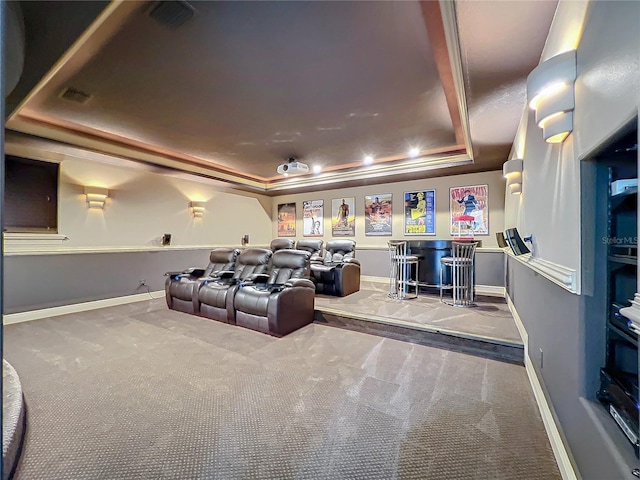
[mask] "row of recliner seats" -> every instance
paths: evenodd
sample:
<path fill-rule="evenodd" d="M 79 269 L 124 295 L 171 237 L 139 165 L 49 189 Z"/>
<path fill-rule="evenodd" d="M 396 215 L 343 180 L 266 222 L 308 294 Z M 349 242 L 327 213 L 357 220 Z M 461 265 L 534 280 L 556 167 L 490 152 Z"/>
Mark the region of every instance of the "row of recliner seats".
<path fill-rule="evenodd" d="M 295 244 L 295 248 L 311 252 L 310 262 L 311 278 L 316 288 L 316 293 L 339 296 L 346 296 L 359 290 L 360 286 L 360 263 L 355 257 L 356 242 L 348 239 L 334 240 L 327 241 L 326 249 L 323 249 L 323 239 L 301 239 Z M 271 247 L 282 242 L 288 239 L 277 239 L 272 242 Z M 292 246 L 283 248 L 293 248 Z M 289 240 L 292 245 L 293 241 Z"/>
<path fill-rule="evenodd" d="M 220 248 L 213 250 L 210 255 L 210 262 L 206 269 L 190 269 L 183 272 L 169 274 L 166 284 L 166 298 L 169 308 L 202 316 L 227 323 L 235 324 L 277 336 L 282 336 L 313 321 L 314 301 L 314 290 L 336 294 L 352 290 L 356 273 L 359 288 L 359 264 L 352 258 L 355 250 L 355 242 L 332 245 L 327 244 L 327 253 L 323 254 L 321 240 L 301 239 L 293 250 L 293 241 L 287 239 L 275 239 L 269 249 L 257 248 L 238 249 Z M 332 274 L 341 284 L 337 289 L 329 278 Z M 342 285 L 346 271 L 349 278 L 346 291 Z M 321 281 L 312 282 L 309 277 L 317 278 Z"/>

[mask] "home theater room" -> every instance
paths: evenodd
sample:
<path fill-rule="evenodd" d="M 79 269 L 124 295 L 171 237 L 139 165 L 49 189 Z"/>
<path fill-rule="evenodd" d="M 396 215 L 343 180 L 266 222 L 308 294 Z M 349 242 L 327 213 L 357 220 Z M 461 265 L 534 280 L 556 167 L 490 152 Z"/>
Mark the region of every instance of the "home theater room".
<path fill-rule="evenodd" d="M 12 1 L 1 2 L 3 114 L 1 189 L 2 249 L 2 480 L 187 479 L 530 479 L 595 480 L 640 478 L 640 395 L 639 391 L 640 279 L 637 268 L 638 209 L 638 111 L 640 103 L 640 1 L 594 0 L 272 1 Z"/>

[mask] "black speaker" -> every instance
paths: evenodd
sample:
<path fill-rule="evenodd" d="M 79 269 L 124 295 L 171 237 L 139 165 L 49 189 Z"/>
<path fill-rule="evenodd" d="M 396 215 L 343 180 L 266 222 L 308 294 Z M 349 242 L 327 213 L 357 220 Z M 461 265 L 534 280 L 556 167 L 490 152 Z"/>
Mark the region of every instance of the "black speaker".
<path fill-rule="evenodd" d="M 525 254 L 530 253 L 530 251 L 523 241 L 516 228 L 506 229 L 506 238 L 513 251 L 515 255 L 521 255 Z"/>
<path fill-rule="evenodd" d="M 500 248 L 504 248 L 509 246 L 506 240 L 503 232 L 497 232 L 496 234 L 496 238 L 498 245 Z"/>

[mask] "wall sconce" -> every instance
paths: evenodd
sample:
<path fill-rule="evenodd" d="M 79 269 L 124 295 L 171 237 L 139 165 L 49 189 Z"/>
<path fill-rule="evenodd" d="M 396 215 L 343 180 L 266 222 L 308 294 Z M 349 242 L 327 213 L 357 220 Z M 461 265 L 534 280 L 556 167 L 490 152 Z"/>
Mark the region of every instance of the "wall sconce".
<path fill-rule="evenodd" d="M 510 193 L 515 194 L 521 194 L 522 190 L 522 183 L 523 159 L 511 159 L 503 164 L 503 175 L 507 180 L 507 186 L 509 187 Z"/>
<path fill-rule="evenodd" d="M 105 201 L 108 196 L 108 189 L 99 187 L 84 186 L 84 192 L 86 196 L 86 200 L 88 204 L 88 208 L 96 208 L 103 209 L 104 207 Z"/>
<path fill-rule="evenodd" d="M 543 138 L 548 143 L 562 143 L 573 130 L 573 111 L 575 107 L 574 84 L 577 76 L 576 51 L 572 50 L 557 55 L 542 63 L 531 72 L 527 79 L 527 96 L 529 100 L 529 105 L 535 112 L 535 120 L 538 126 L 543 129 Z"/>
<path fill-rule="evenodd" d="M 192 202 L 189 202 L 189 208 L 191 208 L 193 215 L 195 218 L 199 218 L 203 216 L 205 209 L 205 202 L 194 201 L 190 201 Z"/>

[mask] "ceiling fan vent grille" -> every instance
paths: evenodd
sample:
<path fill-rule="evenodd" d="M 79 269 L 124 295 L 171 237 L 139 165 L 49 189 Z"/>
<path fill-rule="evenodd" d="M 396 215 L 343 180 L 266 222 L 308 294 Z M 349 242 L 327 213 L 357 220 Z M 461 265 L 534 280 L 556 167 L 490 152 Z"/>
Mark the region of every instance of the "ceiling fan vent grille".
<path fill-rule="evenodd" d="M 81 104 L 85 104 L 91 99 L 91 95 L 87 93 L 73 87 L 67 87 L 60 93 L 59 97 L 65 100 L 76 103 Z"/>
<path fill-rule="evenodd" d="M 182 25 L 194 16 L 195 10 L 190 4 L 184 1 L 174 1 L 160 1 L 149 11 L 149 16 L 164 26 L 171 28 L 176 28 Z"/>

